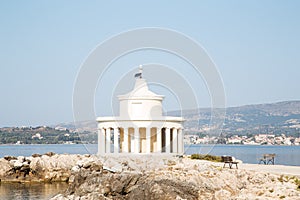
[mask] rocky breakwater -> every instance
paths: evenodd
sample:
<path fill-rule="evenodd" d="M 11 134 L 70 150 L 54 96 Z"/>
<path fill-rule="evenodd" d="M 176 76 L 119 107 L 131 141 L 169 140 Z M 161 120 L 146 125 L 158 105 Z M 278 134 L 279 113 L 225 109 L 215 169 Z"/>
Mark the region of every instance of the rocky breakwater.
<path fill-rule="evenodd" d="M 45 182 L 58 181 L 67 181 L 69 185 L 68 189 L 63 193 L 52 198 L 52 200 L 73 200 L 114 199 L 207 199 L 259 199 L 263 200 L 268 199 L 300 199 L 300 184 L 299 177 L 268 173 L 262 172 L 255 170 L 233 169 L 223 168 L 221 163 L 219 164 L 211 162 L 198 160 L 192 160 L 188 158 L 181 158 L 166 156 L 150 155 L 131 157 L 133 156 L 117 156 L 99 157 L 91 155 L 58 155 L 51 153 L 44 155 L 35 155 L 28 157 L 14 157 L 10 156 L 0 159 L 0 177 L 2 181 L 16 181 L 20 182 L 33 181 Z"/>
<path fill-rule="evenodd" d="M 120 199 L 204 199 L 262 199 L 300 199 L 299 185 L 297 183 L 297 177 L 274 174 L 264 173 L 248 170 L 223 168 L 219 165 L 211 162 L 170 157 L 166 158 L 157 156 L 133 157 L 101 158 L 104 166 L 102 169 L 92 170 L 89 168 L 73 168 L 68 190 L 63 194 L 59 194 L 51 200 L 67 200 Z"/>
<path fill-rule="evenodd" d="M 91 166 L 91 161 L 97 159 L 90 155 L 77 155 L 61 154 L 57 154 L 50 152 L 43 155 L 35 154 L 31 156 L 27 157 L 21 156 L 16 157 L 12 156 L 6 156 L 0 159 L 0 178 L 2 182 L 68 182 L 71 175 L 72 168 L 77 167 L 87 167 L 87 165 Z M 102 168 L 101 162 L 97 168 Z M 95 166 L 96 161 L 94 162 Z"/>

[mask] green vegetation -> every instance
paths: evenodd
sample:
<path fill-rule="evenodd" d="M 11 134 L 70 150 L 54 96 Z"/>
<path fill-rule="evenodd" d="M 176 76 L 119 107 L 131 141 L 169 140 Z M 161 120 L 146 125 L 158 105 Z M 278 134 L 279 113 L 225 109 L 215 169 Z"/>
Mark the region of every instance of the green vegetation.
<path fill-rule="evenodd" d="M 95 143 L 97 140 L 97 134 L 95 133 L 86 132 L 79 134 L 75 132 L 72 132 L 67 129 L 63 130 L 57 130 L 53 128 L 49 127 L 39 126 L 41 127 L 25 127 L 20 128 L 16 127 L 10 128 L 0 128 L 0 144 L 52 144 L 75 143 L 75 144 L 82 143 Z"/>
<path fill-rule="evenodd" d="M 280 177 L 278 179 L 279 182 L 283 183 L 284 182 L 288 182 L 289 181 L 289 177 L 288 176 L 280 175 Z"/>
<path fill-rule="evenodd" d="M 300 190 L 300 181 L 297 177 L 293 176 L 289 177 L 290 176 L 285 176 L 281 175 L 278 179 L 278 181 L 283 182 L 287 182 L 291 180 L 293 181 L 294 184 L 295 182 L 296 188 L 296 189 Z"/>
<path fill-rule="evenodd" d="M 297 177 L 296 179 L 295 177 L 294 182 L 296 185 L 298 190 L 300 190 L 300 181 Z"/>
<path fill-rule="evenodd" d="M 191 159 L 195 159 L 206 160 L 216 162 L 221 162 L 222 158 L 221 160 L 221 156 L 217 156 L 206 154 L 208 155 L 196 154 L 192 154 L 191 157 Z"/>

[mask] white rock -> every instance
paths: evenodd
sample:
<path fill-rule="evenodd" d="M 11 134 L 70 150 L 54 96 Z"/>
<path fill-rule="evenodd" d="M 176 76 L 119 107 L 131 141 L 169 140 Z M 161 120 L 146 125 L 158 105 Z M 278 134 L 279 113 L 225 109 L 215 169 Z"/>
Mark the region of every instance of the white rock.
<path fill-rule="evenodd" d="M 82 160 L 80 160 L 76 162 L 76 164 L 79 168 L 83 167 L 84 161 Z"/>
<path fill-rule="evenodd" d="M 31 161 L 33 157 L 31 156 L 27 157 L 25 157 L 26 162 L 27 161 Z"/>
<path fill-rule="evenodd" d="M 66 198 L 61 194 L 57 195 L 56 196 L 51 199 L 53 200 L 68 200 L 68 198 Z"/>
<path fill-rule="evenodd" d="M 20 162 L 20 160 L 17 160 L 14 164 L 14 168 L 18 168 L 17 169 L 22 167 L 23 166 L 23 162 Z"/>
<path fill-rule="evenodd" d="M 18 156 L 17 159 L 18 161 L 23 162 L 25 161 L 25 157 L 23 156 Z"/>
<path fill-rule="evenodd" d="M 14 166 L 15 162 L 17 162 L 17 160 L 10 160 L 9 163 L 10 165 Z"/>
<path fill-rule="evenodd" d="M 80 167 L 77 165 L 78 166 L 73 166 L 71 169 L 72 172 L 79 172 L 80 171 Z"/>
<path fill-rule="evenodd" d="M 2 176 L 6 175 L 7 172 L 11 170 L 11 168 L 14 164 L 13 162 L 12 164 L 9 162 L 6 161 L 8 160 L 0 159 L 0 176 Z"/>
<path fill-rule="evenodd" d="M 226 199 L 230 199 L 231 195 L 231 193 L 229 191 L 222 189 L 218 191 L 216 191 L 214 197 L 215 195 L 215 199 L 220 200 Z"/>

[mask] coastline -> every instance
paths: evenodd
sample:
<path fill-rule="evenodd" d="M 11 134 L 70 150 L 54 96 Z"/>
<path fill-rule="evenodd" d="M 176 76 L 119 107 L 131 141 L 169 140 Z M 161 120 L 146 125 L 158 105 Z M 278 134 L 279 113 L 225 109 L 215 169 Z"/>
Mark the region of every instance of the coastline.
<path fill-rule="evenodd" d="M 249 145 L 193 145 L 191 146 L 185 146 L 185 154 L 189 155 L 194 154 L 208 154 L 221 156 L 224 155 L 230 155 L 246 163 L 254 164 L 258 163 L 262 155 L 266 153 L 276 153 L 275 164 L 279 165 L 294 166 L 300 166 L 300 157 L 297 155 L 300 155 L 300 146 L 265 146 L 261 145 L 257 146 Z M 0 157 L 3 157 L 7 155 L 18 156 L 30 156 L 35 153 L 43 154 L 51 151 L 60 154 L 66 153 L 73 154 L 95 154 L 97 151 L 97 145 L 93 144 L 54 144 L 48 145 L 36 144 L 31 144 L 29 145 L 6 145 L 0 146 Z"/>
<path fill-rule="evenodd" d="M 81 197 L 87 199 L 97 199 L 101 198 L 112 199 L 118 198 L 123 199 L 143 199 L 148 198 L 157 199 L 161 198 L 166 199 L 222 199 L 226 198 L 241 199 L 252 199 L 258 196 L 262 199 L 281 199 L 286 196 L 289 199 L 299 199 L 300 195 L 300 186 L 298 181 L 300 178 L 300 167 L 291 166 L 247 164 L 239 163 L 237 169 L 223 168 L 223 163 L 212 162 L 201 160 L 193 160 L 185 156 L 182 158 L 171 155 L 124 155 L 114 156 L 108 155 L 104 156 L 71 154 L 57 154 L 50 152 L 44 155 L 33 155 L 29 157 L 6 157 L 0 159 L 0 176 L 2 182 L 34 183 L 38 182 L 42 184 L 49 182 L 68 182 L 68 189 L 64 192 L 54 197 L 53 200 L 69 200 Z"/>

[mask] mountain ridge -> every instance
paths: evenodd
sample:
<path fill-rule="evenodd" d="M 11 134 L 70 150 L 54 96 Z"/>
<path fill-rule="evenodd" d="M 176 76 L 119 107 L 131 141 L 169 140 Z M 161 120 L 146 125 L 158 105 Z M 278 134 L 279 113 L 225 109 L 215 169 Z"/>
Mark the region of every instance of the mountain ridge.
<path fill-rule="evenodd" d="M 269 133 L 280 134 L 284 133 L 290 135 L 294 135 L 298 133 L 300 129 L 300 100 L 293 100 L 291 101 L 281 101 L 273 103 L 255 104 L 246 105 L 230 107 L 226 108 L 226 114 L 222 133 L 225 135 L 236 134 L 241 135 L 265 133 Z M 209 134 L 213 127 L 210 127 L 211 119 L 211 108 L 199 108 L 180 111 L 174 111 L 166 112 L 165 115 L 178 116 L 183 116 L 186 120 L 184 125 L 186 134 L 199 134 L 197 133 Z M 97 124 L 96 121 L 86 122 L 78 123 L 80 126 L 75 127 L 74 123 L 62 123 L 56 126 L 65 127 L 69 129 L 76 129 L 80 132 L 85 131 L 89 131 L 96 132 L 97 128 Z"/>

